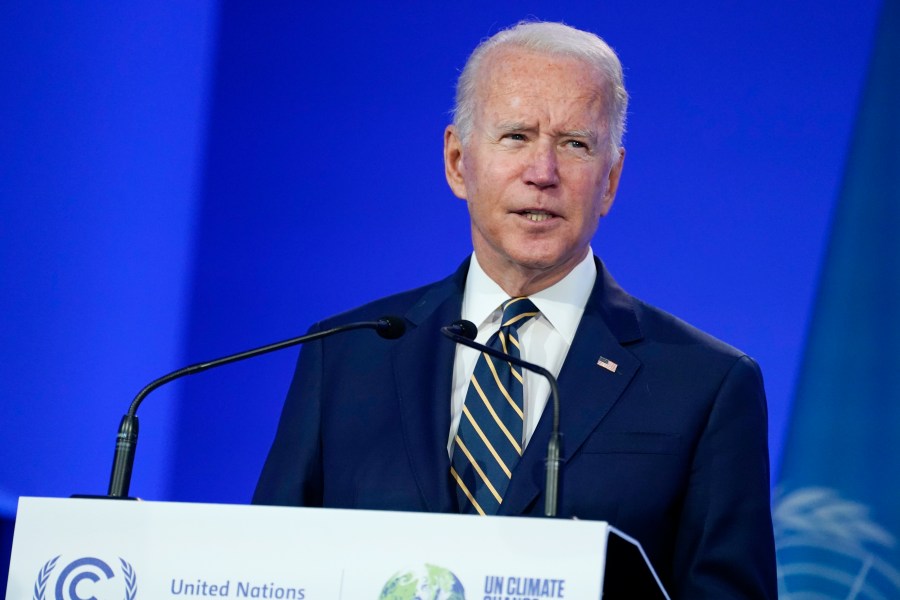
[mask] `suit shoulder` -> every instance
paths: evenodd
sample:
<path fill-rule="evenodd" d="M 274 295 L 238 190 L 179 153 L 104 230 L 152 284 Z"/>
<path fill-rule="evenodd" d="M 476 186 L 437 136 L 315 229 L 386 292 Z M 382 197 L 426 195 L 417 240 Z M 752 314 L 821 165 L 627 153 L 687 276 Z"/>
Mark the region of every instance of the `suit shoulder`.
<path fill-rule="evenodd" d="M 375 319 L 386 316 L 396 316 L 409 319 L 417 307 L 431 302 L 437 297 L 443 297 L 451 294 L 455 291 L 461 293 L 462 282 L 459 281 L 459 271 L 442 280 L 397 293 L 368 302 L 362 305 L 324 319 L 313 327 L 328 328 L 351 322 Z"/>
<path fill-rule="evenodd" d="M 667 312 L 636 299 L 633 305 L 644 337 L 626 347 L 642 363 L 643 377 L 662 385 L 669 396 L 674 398 L 682 394 L 685 402 L 695 407 L 704 407 L 704 411 L 711 411 L 715 402 L 731 406 L 740 406 L 747 410 L 756 410 L 755 415 L 764 417 L 766 410 L 764 378 L 758 363 L 749 355 Z"/>
<path fill-rule="evenodd" d="M 741 350 L 663 310 L 639 299 L 633 297 L 635 314 L 639 322 L 645 344 L 669 346 L 687 355 L 702 355 L 710 359 L 716 359 L 731 364 L 739 359 L 750 364 L 754 369 L 758 369 L 754 360 Z"/>

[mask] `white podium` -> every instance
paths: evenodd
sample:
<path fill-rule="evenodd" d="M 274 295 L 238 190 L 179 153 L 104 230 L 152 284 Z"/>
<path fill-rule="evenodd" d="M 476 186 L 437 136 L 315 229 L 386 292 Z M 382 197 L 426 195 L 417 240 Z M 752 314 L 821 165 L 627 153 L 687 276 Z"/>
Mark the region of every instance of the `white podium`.
<path fill-rule="evenodd" d="M 603 522 L 346 510 L 129 501 L 125 500 L 21 498 L 18 509 L 6 600 L 160 600 L 174 598 L 253 598 L 283 600 L 358 600 L 362 599 L 423 600 L 505 600 L 667 598 L 638 543 Z"/>

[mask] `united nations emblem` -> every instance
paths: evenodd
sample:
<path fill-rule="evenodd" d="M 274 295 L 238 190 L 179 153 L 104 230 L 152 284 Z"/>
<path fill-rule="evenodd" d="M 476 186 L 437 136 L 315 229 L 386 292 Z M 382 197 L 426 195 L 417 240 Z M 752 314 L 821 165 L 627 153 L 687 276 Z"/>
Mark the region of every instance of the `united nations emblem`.
<path fill-rule="evenodd" d="M 822 487 L 806 487 L 792 490 L 784 494 L 776 493 L 773 511 L 778 567 L 779 598 L 786 600 L 801 598 L 872 600 L 900 598 L 900 572 L 895 538 L 886 530 L 871 520 L 869 506 L 843 498 L 834 490 Z"/>
<path fill-rule="evenodd" d="M 55 576 L 60 556 L 56 556 L 45 563 L 38 573 L 35 581 L 32 600 L 120 600 L 137 600 L 137 578 L 133 567 L 123 559 L 119 558 L 121 577 L 117 577 L 115 572 L 106 562 L 94 557 L 79 558 L 61 567 Z"/>

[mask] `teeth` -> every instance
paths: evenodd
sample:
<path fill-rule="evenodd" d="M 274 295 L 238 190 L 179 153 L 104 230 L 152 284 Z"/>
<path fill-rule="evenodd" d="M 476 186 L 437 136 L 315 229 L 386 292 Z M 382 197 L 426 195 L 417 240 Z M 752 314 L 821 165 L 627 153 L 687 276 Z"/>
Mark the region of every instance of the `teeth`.
<path fill-rule="evenodd" d="M 536 222 L 544 221 L 550 218 L 549 214 L 541 212 L 526 211 L 523 215 L 530 220 Z"/>

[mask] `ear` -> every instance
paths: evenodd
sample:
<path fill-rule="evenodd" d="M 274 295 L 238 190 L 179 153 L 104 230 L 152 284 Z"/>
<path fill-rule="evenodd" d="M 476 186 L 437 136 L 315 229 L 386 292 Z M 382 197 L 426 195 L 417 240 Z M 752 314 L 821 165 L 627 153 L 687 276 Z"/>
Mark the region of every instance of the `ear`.
<path fill-rule="evenodd" d="M 617 190 L 623 167 L 625 155 L 625 149 L 621 146 L 618 150 L 618 157 L 610 168 L 607 178 L 607 188 L 602 201 L 601 210 L 601 216 L 606 216 L 611 208 L 613 204 Z"/>
<path fill-rule="evenodd" d="M 451 189 L 456 196 L 461 199 L 466 199 L 467 197 L 464 175 L 463 152 L 463 144 L 457 133 L 455 126 L 450 125 L 445 129 L 444 136 L 444 153 L 445 173 L 446 179 Z"/>

